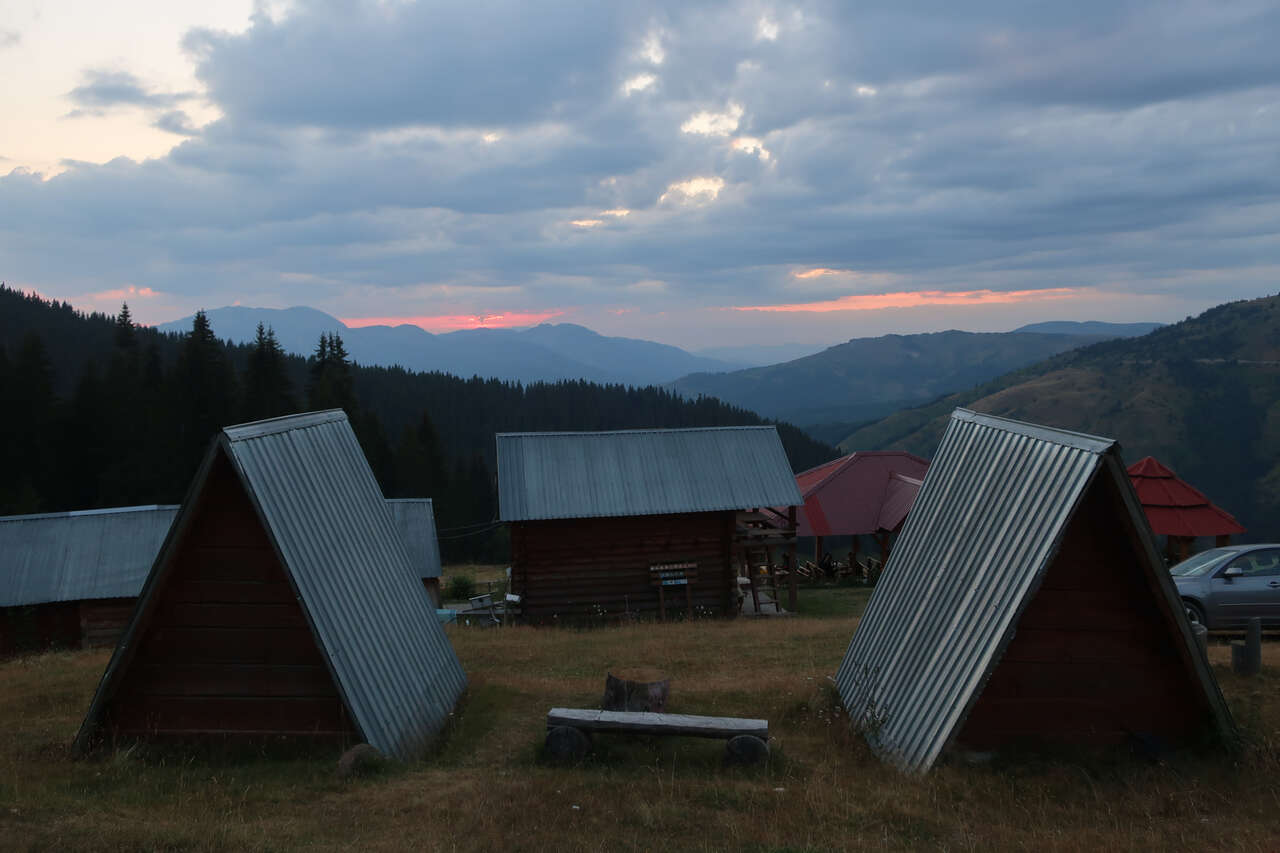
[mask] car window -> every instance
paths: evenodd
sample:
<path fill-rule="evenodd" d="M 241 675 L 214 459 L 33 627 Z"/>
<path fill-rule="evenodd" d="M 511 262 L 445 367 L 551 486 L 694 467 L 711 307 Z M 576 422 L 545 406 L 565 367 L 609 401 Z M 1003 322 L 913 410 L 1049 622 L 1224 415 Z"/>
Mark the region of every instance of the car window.
<path fill-rule="evenodd" d="M 1202 575 L 1219 565 L 1228 556 L 1235 553 L 1234 549 L 1217 548 L 1209 550 L 1193 556 L 1171 567 L 1170 572 L 1173 577 L 1189 577 Z"/>
<path fill-rule="evenodd" d="M 1280 549 L 1263 549 L 1243 554 L 1231 561 L 1227 567 L 1239 567 L 1245 577 L 1256 577 L 1280 575 Z"/>

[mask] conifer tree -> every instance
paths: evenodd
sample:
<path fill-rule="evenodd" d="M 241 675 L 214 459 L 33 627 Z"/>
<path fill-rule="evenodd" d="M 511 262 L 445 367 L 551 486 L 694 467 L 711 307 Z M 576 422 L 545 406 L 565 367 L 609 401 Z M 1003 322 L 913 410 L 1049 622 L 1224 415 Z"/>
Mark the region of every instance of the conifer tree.
<path fill-rule="evenodd" d="M 194 317 L 192 329 L 183 342 L 173 376 L 174 395 L 179 402 L 176 430 L 178 465 L 188 479 L 198 465 L 208 443 L 221 428 L 236 421 L 237 407 L 235 376 L 224 346 L 215 336 L 204 312 L 199 310 Z"/>
<path fill-rule="evenodd" d="M 243 420 L 250 421 L 280 416 L 297 411 L 297 404 L 286 369 L 286 355 L 271 328 L 259 323 L 257 327 L 255 341 L 249 354 L 244 377 L 244 407 Z"/>

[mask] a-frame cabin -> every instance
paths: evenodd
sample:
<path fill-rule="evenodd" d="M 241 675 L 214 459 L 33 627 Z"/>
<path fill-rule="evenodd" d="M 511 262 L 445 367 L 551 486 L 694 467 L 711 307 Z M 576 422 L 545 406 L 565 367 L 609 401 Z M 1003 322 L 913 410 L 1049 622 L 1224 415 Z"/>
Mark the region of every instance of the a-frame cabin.
<path fill-rule="evenodd" d="M 1027 743 L 1108 748 L 1129 743 L 1150 748 L 1170 747 L 1233 731 L 1230 715 L 1205 658 L 1194 640 L 1168 572 L 1164 568 L 1114 441 L 958 410 L 953 415 L 901 537 L 852 640 L 836 680 L 852 719 L 881 756 L 908 771 L 925 772 L 948 747 L 986 751 Z"/>
<path fill-rule="evenodd" d="M 335 409 L 225 428 L 212 444 L 144 586 L 131 621 L 104 674 L 75 744 L 82 753 L 104 738 L 183 739 L 277 736 L 331 740 L 339 745 L 362 740 L 403 761 L 417 756 L 446 720 L 466 682 L 461 666 L 435 615 L 434 608 L 344 413 Z"/>

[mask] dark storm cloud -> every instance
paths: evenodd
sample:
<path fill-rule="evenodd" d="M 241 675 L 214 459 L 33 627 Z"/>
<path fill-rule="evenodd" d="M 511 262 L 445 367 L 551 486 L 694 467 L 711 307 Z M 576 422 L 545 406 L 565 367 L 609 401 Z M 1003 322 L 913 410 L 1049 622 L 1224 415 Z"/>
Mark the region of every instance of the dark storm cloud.
<path fill-rule="evenodd" d="M 81 111 L 129 105 L 151 110 L 154 126 L 189 137 L 161 159 L 76 166 L 48 181 L 18 171 L 0 179 L 0 254 L 13 260 L 15 276 L 42 286 L 106 276 L 220 304 L 251 293 L 281 305 L 309 293 L 335 311 L 371 286 L 390 303 L 376 313 L 424 312 L 407 294 L 425 282 L 523 289 L 513 309 L 636 302 L 670 307 L 803 301 L 894 288 L 1095 286 L 1137 293 L 1232 293 L 1255 284 L 1247 270 L 1280 265 L 1280 84 L 1277 11 L 1267 4 L 1151 3 L 1058 4 L 736 3 L 648 5 L 483 3 L 457 7 L 335 1 L 306 3 L 280 21 L 259 15 L 244 33 L 194 32 L 185 40 L 220 119 L 197 130 L 179 106 L 190 95 L 155 93 L 130 73 L 93 72 L 71 95 Z M 880 277 L 795 279 L 791 272 L 814 267 L 871 272 Z"/>

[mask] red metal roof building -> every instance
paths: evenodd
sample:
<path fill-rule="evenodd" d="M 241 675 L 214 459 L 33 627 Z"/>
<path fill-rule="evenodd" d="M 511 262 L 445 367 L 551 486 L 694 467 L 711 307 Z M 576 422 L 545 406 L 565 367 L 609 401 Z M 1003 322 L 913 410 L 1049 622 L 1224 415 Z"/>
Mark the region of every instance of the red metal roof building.
<path fill-rule="evenodd" d="M 1127 468 L 1127 470 L 1154 534 L 1169 536 L 1169 558 L 1188 556 L 1192 539 L 1199 537 L 1215 537 L 1219 544 L 1227 544 L 1231 535 L 1244 533 L 1245 529 L 1234 517 L 1214 504 L 1201 492 L 1176 476 L 1173 471 L 1152 457 L 1146 457 Z"/>
<path fill-rule="evenodd" d="M 912 505 L 928 467 L 928 462 L 922 458 L 903 451 L 874 451 L 853 453 L 798 474 L 795 479 L 805 503 L 798 511 L 797 536 L 818 538 L 816 558 L 821 559 L 822 539 L 828 536 L 876 535 L 880 542 L 881 551 L 887 551 L 889 535 L 900 527 Z"/>

